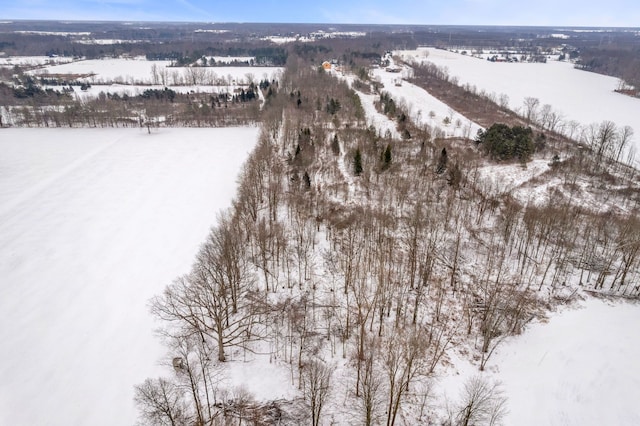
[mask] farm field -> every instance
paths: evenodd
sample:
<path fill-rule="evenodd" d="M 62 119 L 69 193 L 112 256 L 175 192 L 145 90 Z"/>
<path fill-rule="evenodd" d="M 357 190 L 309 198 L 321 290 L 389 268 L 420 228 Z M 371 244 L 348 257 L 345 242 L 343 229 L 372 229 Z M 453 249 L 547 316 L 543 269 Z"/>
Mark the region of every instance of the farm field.
<path fill-rule="evenodd" d="M 227 207 L 235 193 L 235 182 L 240 166 L 257 140 L 258 128 L 227 128 L 219 129 L 161 129 L 149 134 L 139 129 L 2 129 L 0 141 L 0 264 L 0 314 L 0 377 L 0 425 L 133 425 L 137 415 L 133 399 L 133 386 L 147 378 L 166 373 L 157 363 L 165 351 L 153 331 L 156 327 L 149 312 L 148 301 L 179 275 L 187 272 L 196 252 L 216 218 L 217 212 Z"/>
<path fill-rule="evenodd" d="M 282 68 L 276 67 L 170 67 L 171 61 L 151 61 L 139 59 L 111 59 L 83 60 L 65 64 L 48 66 L 33 71 L 34 74 L 62 74 L 83 75 L 88 76 L 79 79 L 93 84 L 108 84 L 112 83 L 131 84 L 151 84 L 180 85 L 191 84 L 195 85 L 244 84 L 248 85 L 252 80 L 256 83 L 265 78 L 270 80 L 276 78 L 278 74 L 282 72 Z"/>
<path fill-rule="evenodd" d="M 611 302 L 594 299 L 588 299 L 576 308 L 561 312 L 552 317 L 548 324 L 541 323 L 533 324 L 523 335 L 513 339 L 500 349 L 493 364 L 503 382 L 509 398 L 510 413 L 505 420 L 505 424 L 532 425 L 601 425 L 605 424 L 632 425 L 640 424 L 640 409 L 637 404 L 640 386 L 640 372 L 635 361 L 640 357 L 640 345 L 636 342 L 637 331 L 635 326 L 640 320 L 640 310 L 637 303 Z"/>
<path fill-rule="evenodd" d="M 632 426 L 640 423 L 640 409 L 637 404 L 640 386 L 640 373 L 635 365 L 640 353 L 640 346 L 636 340 L 636 325 L 640 319 L 640 310 L 637 303 L 589 298 L 552 313 L 546 322 L 535 322 L 529 325 L 521 335 L 508 338 L 488 364 L 484 376 L 490 383 L 499 383 L 507 399 L 504 424 L 528 426 L 545 425 L 554 426 L 614 424 Z M 438 381 L 446 395 L 441 401 L 456 400 L 465 380 L 479 374 L 477 367 L 464 360 L 453 357 L 457 374 L 450 374 Z"/>
<path fill-rule="evenodd" d="M 448 69 L 450 76 L 459 78 L 459 84 L 468 84 L 488 93 L 493 93 L 497 96 L 505 93 L 509 98 L 509 108 L 522 111 L 525 97 L 538 97 L 541 106 L 545 104 L 551 105 L 553 110 L 562 114 L 564 123 L 575 121 L 584 127 L 607 120 L 613 121 L 618 127 L 631 126 L 634 130 L 633 140 L 636 151 L 640 151 L 640 115 L 636 113 L 640 108 L 640 100 L 614 92 L 619 82 L 617 78 L 579 70 L 574 68 L 572 63 L 550 60 L 546 63 L 506 63 L 492 62 L 447 51 L 433 48 L 423 48 L 413 51 L 400 51 L 400 55 L 407 60 L 428 61 Z"/>
<path fill-rule="evenodd" d="M 58 57 L 51 58 L 47 56 L 16 56 L 12 57 L 0 57 L 0 68 L 12 68 L 17 65 L 20 66 L 27 66 L 38 67 L 46 65 L 53 65 L 66 63 L 74 61 L 72 58 Z"/>

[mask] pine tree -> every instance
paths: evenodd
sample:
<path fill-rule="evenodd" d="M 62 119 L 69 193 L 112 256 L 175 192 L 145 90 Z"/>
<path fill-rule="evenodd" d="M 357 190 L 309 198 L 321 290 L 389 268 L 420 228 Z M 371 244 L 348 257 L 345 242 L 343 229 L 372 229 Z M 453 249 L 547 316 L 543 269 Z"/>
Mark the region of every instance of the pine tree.
<path fill-rule="evenodd" d="M 331 147 L 333 153 L 337 156 L 340 154 L 340 146 L 338 137 L 337 132 L 336 134 L 332 140 Z"/>
<path fill-rule="evenodd" d="M 385 170 L 391 165 L 392 157 L 391 147 L 390 144 L 388 144 L 383 154 L 383 164 L 382 169 Z"/>
<path fill-rule="evenodd" d="M 447 183 L 455 189 L 458 189 L 462 180 L 462 172 L 457 162 L 455 163 L 454 163 L 452 168 L 450 168 L 448 172 Z"/>
<path fill-rule="evenodd" d="M 363 170 L 362 160 L 362 156 L 359 148 L 358 148 L 355 153 L 353 161 L 354 171 L 355 176 L 359 176 L 362 174 Z"/>
<path fill-rule="evenodd" d="M 307 171 L 305 171 L 303 178 L 305 186 L 305 189 L 310 189 L 311 187 L 311 182 L 310 177 Z"/>
<path fill-rule="evenodd" d="M 448 161 L 448 157 L 447 153 L 446 148 L 442 148 L 441 155 L 438 161 L 438 164 L 436 169 L 436 173 L 438 174 L 442 174 L 446 170 Z"/>

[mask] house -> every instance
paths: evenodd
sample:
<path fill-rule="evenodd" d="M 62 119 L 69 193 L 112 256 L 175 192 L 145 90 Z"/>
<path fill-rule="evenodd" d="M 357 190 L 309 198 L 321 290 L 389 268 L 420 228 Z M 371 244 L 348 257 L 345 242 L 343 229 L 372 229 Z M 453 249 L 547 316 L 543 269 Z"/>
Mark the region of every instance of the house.
<path fill-rule="evenodd" d="M 331 70 L 332 66 L 332 64 L 328 61 L 324 61 L 322 64 L 323 69 L 327 71 Z"/>

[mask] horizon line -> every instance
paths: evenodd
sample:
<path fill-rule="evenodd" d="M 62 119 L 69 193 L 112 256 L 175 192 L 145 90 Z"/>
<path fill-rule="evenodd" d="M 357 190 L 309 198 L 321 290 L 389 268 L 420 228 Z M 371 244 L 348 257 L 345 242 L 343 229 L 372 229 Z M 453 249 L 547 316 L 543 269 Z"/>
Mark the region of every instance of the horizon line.
<path fill-rule="evenodd" d="M 340 22 L 289 22 L 267 21 L 222 21 L 218 22 L 189 20 L 182 21 L 160 20 L 123 20 L 101 19 L 40 19 L 18 18 L 0 18 L 0 25 L 6 25 L 16 23 L 43 22 L 52 22 L 64 24 L 85 23 L 118 23 L 125 24 L 129 23 L 182 24 L 227 25 L 316 25 L 330 26 L 335 25 L 363 26 L 412 27 L 458 27 L 463 28 L 467 27 L 524 28 L 585 29 L 623 29 L 640 30 L 640 26 L 623 26 L 609 25 L 605 26 L 597 25 L 566 25 L 562 24 L 554 25 L 510 24 L 431 24 L 427 23 L 423 24 L 411 23 L 362 23 Z"/>

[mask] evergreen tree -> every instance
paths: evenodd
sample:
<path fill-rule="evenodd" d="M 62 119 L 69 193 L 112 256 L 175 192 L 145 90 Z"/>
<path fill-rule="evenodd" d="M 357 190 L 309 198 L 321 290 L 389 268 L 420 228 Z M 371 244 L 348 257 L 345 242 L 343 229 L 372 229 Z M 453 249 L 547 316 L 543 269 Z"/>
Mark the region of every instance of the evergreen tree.
<path fill-rule="evenodd" d="M 327 104 L 326 109 L 326 110 L 329 114 L 334 115 L 341 109 L 341 105 L 339 101 L 335 99 L 331 98 Z"/>
<path fill-rule="evenodd" d="M 533 134 L 532 129 L 528 127 L 516 126 L 512 128 L 505 124 L 500 123 L 496 123 L 485 131 L 479 131 L 475 142 L 483 145 L 483 150 L 493 158 L 499 160 L 508 160 L 516 158 L 523 162 L 525 162 L 529 160 L 534 151 Z"/>
<path fill-rule="evenodd" d="M 385 170 L 391 165 L 392 157 L 391 147 L 389 143 L 383 153 L 383 159 L 382 157 L 383 163 L 383 167 L 382 165 L 383 170 Z"/>
<path fill-rule="evenodd" d="M 337 156 L 340 154 L 340 146 L 338 137 L 337 132 L 332 140 L 331 147 L 333 154 Z"/>
<path fill-rule="evenodd" d="M 311 182 L 310 177 L 307 171 L 305 171 L 303 178 L 303 179 L 305 186 L 305 190 L 307 190 L 311 188 Z"/>
<path fill-rule="evenodd" d="M 452 165 L 454 166 L 449 169 L 447 179 L 447 183 L 455 189 L 458 189 L 460 184 L 462 180 L 462 173 L 457 162 Z"/>
<path fill-rule="evenodd" d="M 436 170 L 437 175 L 438 174 L 442 174 L 446 170 L 448 161 L 448 157 L 447 153 L 446 148 L 443 148 L 441 152 L 440 158 L 439 158 Z"/>
<path fill-rule="evenodd" d="M 360 176 L 362 174 L 363 170 L 362 160 L 362 156 L 359 148 L 358 148 L 355 153 L 353 161 L 354 173 L 356 176 Z"/>

